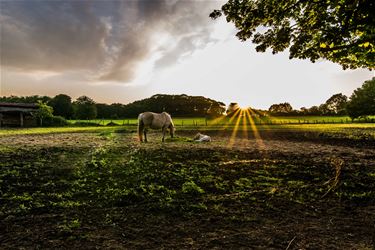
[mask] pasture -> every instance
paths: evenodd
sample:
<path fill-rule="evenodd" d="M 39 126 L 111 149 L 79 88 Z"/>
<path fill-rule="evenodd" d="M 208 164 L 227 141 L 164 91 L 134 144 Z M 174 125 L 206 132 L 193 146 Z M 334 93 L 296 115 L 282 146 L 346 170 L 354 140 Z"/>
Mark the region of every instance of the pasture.
<path fill-rule="evenodd" d="M 294 124 L 257 126 L 256 132 L 249 127 L 229 126 L 225 127 L 207 126 L 198 124 L 177 128 L 176 134 L 179 138 L 161 143 L 161 131 L 150 132 L 149 143 L 138 143 L 135 126 L 10 129 L 0 129 L 0 248 L 59 248 L 70 249 L 85 248 L 148 249 L 163 248 L 186 249 L 217 248 L 234 249 L 245 248 L 268 249 L 368 249 L 374 248 L 375 194 L 375 124 Z M 198 130 L 209 135 L 214 139 L 211 143 L 197 143 L 190 140 Z"/>
<path fill-rule="evenodd" d="M 292 124 L 333 124 L 346 123 L 344 124 L 353 123 L 349 116 L 279 116 L 277 117 L 273 117 L 253 118 L 255 123 L 261 125 L 269 125 Z M 217 126 L 234 125 L 235 121 L 236 120 L 230 121 L 230 118 L 216 119 L 207 119 L 203 117 L 172 117 L 176 127 L 177 126 Z M 83 125 L 86 124 L 97 124 L 103 126 L 107 125 L 111 123 L 116 125 L 127 126 L 135 126 L 138 122 L 136 118 L 128 118 L 124 119 L 105 119 L 83 120 L 69 120 L 70 125 L 79 124 Z M 375 122 L 375 117 L 370 115 L 367 119 L 357 120 L 357 122 Z M 248 120 L 247 123 L 251 123 Z"/>

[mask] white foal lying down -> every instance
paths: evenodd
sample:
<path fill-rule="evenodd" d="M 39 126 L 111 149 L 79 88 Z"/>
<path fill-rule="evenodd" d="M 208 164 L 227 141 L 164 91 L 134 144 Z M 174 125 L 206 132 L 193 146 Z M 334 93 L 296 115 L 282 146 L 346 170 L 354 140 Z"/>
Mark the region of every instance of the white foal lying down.
<path fill-rule="evenodd" d="M 210 136 L 199 133 L 198 132 L 194 138 L 194 141 L 201 142 L 211 142 L 211 138 Z"/>

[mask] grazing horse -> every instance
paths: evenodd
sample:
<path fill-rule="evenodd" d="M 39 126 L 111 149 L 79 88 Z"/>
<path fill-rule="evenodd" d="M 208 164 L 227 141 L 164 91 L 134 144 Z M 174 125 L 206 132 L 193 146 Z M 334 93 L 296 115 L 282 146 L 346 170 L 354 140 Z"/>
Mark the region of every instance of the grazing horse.
<path fill-rule="evenodd" d="M 145 112 L 138 115 L 138 131 L 139 139 L 142 143 L 142 132 L 144 135 L 144 141 L 147 142 L 147 135 L 146 135 L 148 128 L 155 129 L 162 129 L 163 135 L 162 140 L 164 143 L 165 134 L 167 129 L 169 129 L 171 137 L 173 138 L 175 130 L 173 122 L 171 117 L 168 113 L 164 112 L 159 114 L 160 113 L 147 112 Z"/>

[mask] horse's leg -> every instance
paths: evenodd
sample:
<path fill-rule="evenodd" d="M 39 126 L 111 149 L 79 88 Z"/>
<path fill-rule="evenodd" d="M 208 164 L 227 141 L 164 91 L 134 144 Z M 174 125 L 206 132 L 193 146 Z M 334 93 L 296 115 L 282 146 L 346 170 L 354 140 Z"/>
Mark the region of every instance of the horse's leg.
<path fill-rule="evenodd" d="M 163 126 L 162 131 L 163 133 L 162 142 L 164 142 L 166 130 L 165 126 L 164 128 Z"/>
<path fill-rule="evenodd" d="M 171 126 L 169 128 L 171 138 L 175 137 L 174 136 L 174 128 L 175 127 Z"/>
<path fill-rule="evenodd" d="M 145 137 L 144 141 L 147 142 L 147 136 L 146 132 L 147 134 L 147 129 L 144 129 L 143 133 L 144 131 L 144 139 Z"/>
<path fill-rule="evenodd" d="M 139 133 L 139 141 L 142 142 L 143 142 L 143 140 L 142 136 L 143 132 L 141 130 Z"/>
<path fill-rule="evenodd" d="M 141 142 L 143 141 L 142 136 L 144 129 L 144 127 L 142 121 L 139 121 L 138 128 L 138 134 L 140 142 Z"/>

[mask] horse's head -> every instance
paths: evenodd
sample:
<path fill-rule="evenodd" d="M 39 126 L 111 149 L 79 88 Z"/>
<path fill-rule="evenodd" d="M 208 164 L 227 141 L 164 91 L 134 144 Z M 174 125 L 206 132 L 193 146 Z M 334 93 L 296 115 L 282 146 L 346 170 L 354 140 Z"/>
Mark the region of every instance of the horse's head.
<path fill-rule="evenodd" d="M 201 138 L 202 134 L 198 132 L 193 139 L 194 140 L 199 140 Z"/>
<path fill-rule="evenodd" d="M 173 139 L 175 131 L 176 130 L 173 123 L 171 123 L 169 127 L 170 134 Z"/>

